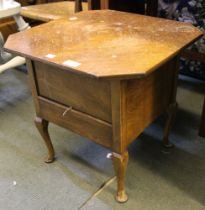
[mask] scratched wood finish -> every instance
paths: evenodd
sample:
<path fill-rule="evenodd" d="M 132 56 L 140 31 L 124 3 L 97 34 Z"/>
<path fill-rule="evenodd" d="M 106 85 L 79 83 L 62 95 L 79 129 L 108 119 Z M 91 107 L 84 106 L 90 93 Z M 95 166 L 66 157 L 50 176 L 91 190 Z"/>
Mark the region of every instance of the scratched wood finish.
<path fill-rule="evenodd" d="M 47 22 L 52 20 L 56 20 L 61 18 L 65 18 L 75 13 L 75 2 L 73 1 L 62 1 L 64 2 L 59 2 L 49 3 L 37 5 L 22 7 L 21 11 L 21 15 L 24 17 L 31 19 L 38 20 L 43 22 Z M 88 10 L 88 4 L 85 2 L 83 2 L 82 5 L 82 9 L 84 10 Z"/>
<path fill-rule="evenodd" d="M 111 123 L 111 112 L 110 85 L 108 81 L 103 81 L 99 79 L 97 80 L 93 78 L 82 76 L 77 75 L 73 73 L 69 73 L 69 77 L 67 71 L 59 71 L 58 67 L 50 66 L 46 65 L 39 62 L 34 62 L 34 65 L 36 77 L 36 82 L 39 93 L 39 95 L 68 106 L 70 106 L 76 109 L 100 119 Z"/>
<path fill-rule="evenodd" d="M 13 53 L 17 52 L 20 54 L 29 58 L 34 58 L 40 61 L 57 65 L 62 68 L 69 68 L 62 63 L 69 59 L 80 63 L 77 67 L 73 68 L 74 71 L 96 77 L 138 77 L 149 73 L 175 55 L 183 48 L 195 40 L 202 35 L 201 31 L 190 24 L 178 22 L 140 15 L 108 10 L 101 10 L 99 11 L 87 11 L 78 13 L 73 17 L 62 20 L 53 21 L 30 29 L 10 36 L 5 46 L 7 50 Z M 48 54 L 55 54 L 54 58 L 50 59 L 45 56 Z M 46 40 L 49 36 L 49 42 Z"/>
<path fill-rule="evenodd" d="M 91 11 L 76 14 L 69 19 L 51 22 L 11 36 L 4 47 L 9 51 L 26 57 L 29 70 L 29 75 L 36 112 L 37 126 L 45 141 L 48 151 L 49 160 L 52 160 L 54 152 L 47 130 L 48 121 L 69 129 L 98 143 L 112 150 L 113 158 L 117 179 L 117 187 L 116 200 L 124 203 L 128 198 L 125 189 L 125 177 L 128 160 L 127 146 L 160 114 L 171 107 L 176 103 L 177 67 L 176 63 L 177 56 L 183 48 L 200 37 L 202 33 L 191 25 L 167 20 L 113 11 Z M 164 137 L 168 141 L 167 137 L 170 131 L 173 112 L 170 112 L 166 125 Z"/>
<path fill-rule="evenodd" d="M 199 135 L 203 137 L 205 137 L 205 98 L 204 100 L 203 111 L 202 112 L 201 121 Z"/>

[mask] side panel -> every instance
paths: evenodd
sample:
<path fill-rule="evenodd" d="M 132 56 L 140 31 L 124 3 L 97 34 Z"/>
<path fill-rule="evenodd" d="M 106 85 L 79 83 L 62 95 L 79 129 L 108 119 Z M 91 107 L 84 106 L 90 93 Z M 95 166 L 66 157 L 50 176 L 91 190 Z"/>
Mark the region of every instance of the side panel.
<path fill-rule="evenodd" d="M 164 112 L 168 106 L 173 100 L 175 88 L 174 89 L 175 84 L 176 66 L 176 60 L 174 59 L 163 66 L 149 75 L 143 78 L 139 79 L 133 79 L 127 81 L 126 91 L 126 107 L 124 111 L 126 112 L 126 125 L 127 143 L 131 142 L 151 123 L 155 120 L 157 116 Z"/>

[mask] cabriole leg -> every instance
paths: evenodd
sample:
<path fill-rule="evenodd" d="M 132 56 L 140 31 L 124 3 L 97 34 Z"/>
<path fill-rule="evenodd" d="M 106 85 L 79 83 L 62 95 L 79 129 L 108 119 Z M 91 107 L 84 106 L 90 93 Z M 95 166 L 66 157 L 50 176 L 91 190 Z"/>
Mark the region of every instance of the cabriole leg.
<path fill-rule="evenodd" d="M 45 143 L 48 150 L 48 155 L 46 159 L 45 160 L 46 163 L 50 163 L 54 161 L 54 157 L 55 155 L 53 146 L 48 132 L 48 126 L 49 122 L 39 117 L 36 117 L 35 120 L 35 124 L 42 137 L 43 138 Z"/>
<path fill-rule="evenodd" d="M 169 148 L 173 147 L 173 144 L 170 143 L 169 138 L 169 137 L 171 130 L 172 127 L 176 116 L 177 107 L 177 103 L 176 102 L 171 104 L 170 104 L 167 111 L 167 118 L 164 130 L 163 142 L 163 146 L 167 147 L 165 148 Z"/>
<path fill-rule="evenodd" d="M 127 150 L 124 154 L 120 154 L 122 155 L 113 152 L 112 154 L 112 158 L 115 171 L 117 178 L 117 190 L 116 199 L 117 201 L 123 203 L 121 202 L 126 202 L 128 199 L 128 197 L 125 191 L 125 178 L 126 170 L 128 162 L 128 158 L 129 156 Z"/>

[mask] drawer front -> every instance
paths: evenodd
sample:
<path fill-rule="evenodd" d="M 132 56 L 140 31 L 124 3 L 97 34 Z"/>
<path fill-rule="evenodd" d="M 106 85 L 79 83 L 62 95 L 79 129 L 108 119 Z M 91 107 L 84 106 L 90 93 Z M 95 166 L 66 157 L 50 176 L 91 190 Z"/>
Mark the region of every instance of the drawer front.
<path fill-rule="evenodd" d="M 110 86 L 109 82 L 76 74 L 66 70 L 60 69 L 58 67 L 52 66 L 35 61 L 33 64 L 35 72 L 37 86 L 39 95 L 68 106 L 71 106 L 77 110 L 95 117 L 108 122 L 111 122 L 111 105 Z"/>
<path fill-rule="evenodd" d="M 82 136 L 84 136 L 106 147 L 111 148 L 112 146 L 112 128 L 111 124 L 108 123 L 88 115 L 75 110 L 73 108 L 62 105 L 43 98 L 42 97 L 38 97 L 40 112 L 41 117 L 60 126 L 68 129 Z"/>

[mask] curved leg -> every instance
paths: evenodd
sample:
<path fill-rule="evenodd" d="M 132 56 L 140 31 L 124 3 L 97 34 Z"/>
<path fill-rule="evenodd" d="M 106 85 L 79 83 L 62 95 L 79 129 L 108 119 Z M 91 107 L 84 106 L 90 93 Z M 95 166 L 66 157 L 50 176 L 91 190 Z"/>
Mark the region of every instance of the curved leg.
<path fill-rule="evenodd" d="M 35 120 L 35 124 L 42 137 L 44 140 L 48 150 L 48 156 L 45 160 L 46 163 L 50 163 L 54 161 L 54 155 L 55 155 L 53 146 L 51 141 L 50 138 L 48 131 L 48 124 L 49 122 L 39 117 L 36 117 Z"/>
<path fill-rule="evenodd" d="M 128 199 L 128 197 L 125 191 L 125 176 L 128 160 L 129 156 L 127 150 L 124 154 L 120 155 L 116 153 L 113 152 L 112 154 L 112 158 L 115 171 L 117 178 L 117 192 L 116 199 L 117 201 L 122 203 L 127 201 Z"/>
<path fill-rule="evenodd" d="M 167 117 L 166 124 L 164 130 L 163 142 L 163 146 L 167 148 L 172 148 L 173 146 L 174 145 L 170 143 L 169 140 L 169 136 L 171 129 L 173 125 L 174 120 L 176 115 L 177 105 L 176 101 L 175 103 L 169 105 L 167 112 Z"/>

